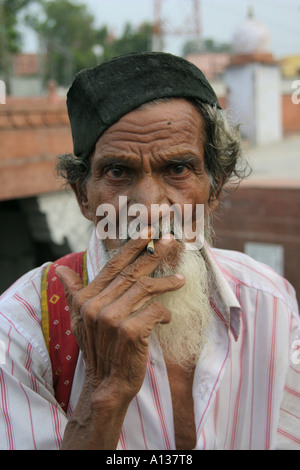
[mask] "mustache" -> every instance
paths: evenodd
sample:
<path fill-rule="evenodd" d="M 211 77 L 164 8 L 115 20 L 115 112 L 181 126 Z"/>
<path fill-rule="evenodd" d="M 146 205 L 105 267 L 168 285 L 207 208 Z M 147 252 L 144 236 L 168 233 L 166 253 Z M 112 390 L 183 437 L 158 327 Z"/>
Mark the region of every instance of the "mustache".
<path fill-rule="evenodd" d="M 182 226 L 175 220 L 161 219 L 155 222 L 150 225 L 143 222 L 132 224 L 133 220 L 127 220 L 127 222 L 119 226 L 119 233 L 128 234 L 123 242 L 126 242 L 140 234 L 144 228 L 148 226 L 154 228 L 156 234 L 153 239 L 158 239 L 165 235 L 170 234 L 172 235 L 180 241 L 182 241 L 182 237 L 183 233 Z"/>

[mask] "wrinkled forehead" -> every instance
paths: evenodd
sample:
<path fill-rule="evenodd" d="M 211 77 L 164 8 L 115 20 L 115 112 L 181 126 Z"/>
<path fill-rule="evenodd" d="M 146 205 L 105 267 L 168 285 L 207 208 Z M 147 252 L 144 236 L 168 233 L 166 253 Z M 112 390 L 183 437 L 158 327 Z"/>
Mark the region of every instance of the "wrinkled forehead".
<path fill-rule="evenodd" d="M 203 74 L 196 66 L 182 58 L 164 53 L 139 53 L 122 56 L 106 62 L 94 68 L 81 71 L 76 77 L 68 93 L 67 102 L 73 140 L 74 154 L 80 159 L 85 160 L 90 156 L 97 142 L 105 130 L 114 124 L 123 116 L 145 104 L 163 98 L 175 98 L 194 99 L 220 108 L 216 95 Z"/>
<path fill-rule="evenodd" d="M 184 99 L 166 99 L 158 100 L 145 104 L 121 117 L 118 121 L 108 128 L 104 132 L 97 141 L 92 157 L 114 155 L 120 154 L 124 158 L 131 155 L 136 155 L 142 159 L 149 153 L 155 159 L 162 155 L 172 157 L 180 150 L 181 153 L 197 153 L 197 147 L 202 154 L 205 140 L 205 128 L 203 119 L 200 113 L 192 103 Z"/>

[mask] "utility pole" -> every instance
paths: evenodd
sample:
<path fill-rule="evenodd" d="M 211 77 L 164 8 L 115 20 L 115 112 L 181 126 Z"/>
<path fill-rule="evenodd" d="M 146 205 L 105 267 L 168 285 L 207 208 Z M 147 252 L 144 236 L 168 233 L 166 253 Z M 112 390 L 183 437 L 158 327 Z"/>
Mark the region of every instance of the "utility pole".
<path fill-rule="evenodd" d="M 164 0 L 154 0 L 154 17 L 152 49 L 154 51 L 162 51 L 163 47 L 164 37 L 169 36 L 191 36 L 201 44 L 202 36 L 200 14 L 200 0 L 181 0 L 185 7 L 186 10 L 189 3 L 188 9 L 190 14 L 187 18 L 183 16 L 182 24 L 178 27 L 166 27 L 163 18 L 163 6 Z"/>
<path fill-rule="evenodd" d="M 152 50 L 155 51 L 162 51 L 163 49 L 163 39 L 162 18 L 162 0 L 154 0 L 154 21 L 152 37 Z"/>

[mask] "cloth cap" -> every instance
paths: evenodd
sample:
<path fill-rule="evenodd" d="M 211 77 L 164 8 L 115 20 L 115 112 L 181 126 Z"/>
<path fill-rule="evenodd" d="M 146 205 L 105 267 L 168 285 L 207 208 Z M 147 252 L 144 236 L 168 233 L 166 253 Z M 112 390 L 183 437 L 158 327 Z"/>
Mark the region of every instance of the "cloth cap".
<path fill-rule="evenodd" d="M 98 140 L 105 130 L 118 121 L 122 116 L 148 102 L 162 98 L 177 98 L 196 99 L 214 106 L 220 107 L 214 91 L 201 71 L 195 65 L 184 59 L 168 53 L 151 52 L 133 53 L 117 57 L 90 69 L 84 69 L 77 74 L 67 94 L 67 104 L 73 140 L 74 153 L 81 161 L 89 158 Z"/>

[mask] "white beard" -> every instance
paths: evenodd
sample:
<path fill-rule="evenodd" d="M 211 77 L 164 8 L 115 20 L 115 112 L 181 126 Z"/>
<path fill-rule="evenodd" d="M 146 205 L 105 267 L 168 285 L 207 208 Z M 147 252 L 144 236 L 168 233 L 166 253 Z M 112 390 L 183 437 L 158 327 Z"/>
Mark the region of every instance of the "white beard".
<path fill-rule="evenodd" d="M 157 336 L 166 359 L 173 364 L 177 364 L 187 369 L 195 366 L 204 347 L 207 343 L 208 333 L 211 329 L 213 316 L 209 298 L 208 276 L 205 261 L 201 253 L 197 251 L 185 250 L 182 254 L 177 268 L 172 270 L 165 267 L 161 269 L 159 275 L 155 273 L 155 277 L 172 274 L 179 273 L 183 274 L 185 278 L 185 285 L 177 291 L 169 292 L 162 294 L 154 299 L 160 302 L 172 312 L 172 318 L 170 324 L 159 324 L 155 327 L 154 332 Z"/>
<path fill-rule="evenodd" d="M 189 369 L 195 366 L 204 347 L 207 343 L 207 339 L 211 334 L 213 323 L 213 316 L 210 301 L 208 281 L 208 274 L 205 261 L 200 251 L 187 250 L 185 242 L 181 241 L 180 244 L 181 249 L 180 258 L 176 268 L 171 268 L 164 259 L 152 274 L 151 277 L 158 277 L 180 273 L 184 275 L 185 279 L 185 283 L 183 287 L 176 291 L 168 292 L 154 298 L 171 311 L 172 315 L 170 324 L 157 324 L 153 331 L 157 336 L 165 357 L 171 363 L 180 365 L 186 369 Z M 106 251 L 106 261 L 112 257 L 120 248 L 110 251 Z M 162 233 L 168 233 L 165 227 L 162 227 Z"/>

